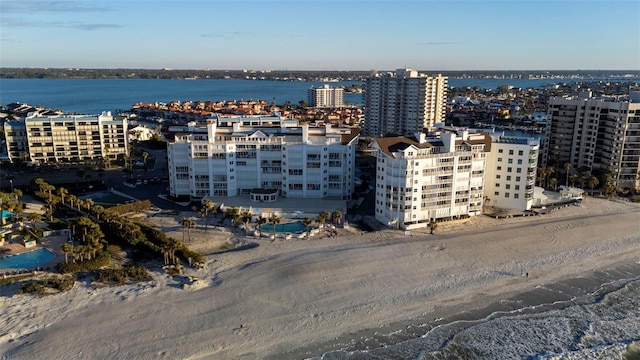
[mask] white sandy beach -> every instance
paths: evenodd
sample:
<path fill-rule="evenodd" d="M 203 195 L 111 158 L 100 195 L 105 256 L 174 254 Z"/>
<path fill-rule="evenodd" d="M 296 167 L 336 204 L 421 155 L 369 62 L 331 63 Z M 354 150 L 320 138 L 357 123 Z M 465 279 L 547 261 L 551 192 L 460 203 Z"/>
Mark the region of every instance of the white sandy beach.
<path fill-rule="evenodd" d="M 581 206 L 570 206 L 542 216 L 498 220 L 486 217 L 473 218 L 463 224 L 439 227 L 435 235 L 413 232 L 409 238 L 398 231 L 385 231 L 320 239 L 283 241 L 257 240 L 261 246 L 249 250 L 209 256 L 206 269 L 187 273 L 207 280 L 208 286 L 196 291 L 181 290 L 176 281 L 156 270 L 154 282 L 122 287 L 93 290 L 80 282 L 69 292 L 45 298 L 0 294 L 0 355 L 7 359 L 258 359 L 271 356 L 280 358 L 295 357 L 286 353 L 295 349 L 328 342 L 343 334 L 424 316 L 436 310 L 482 305 L 557 280 L 640 260 L 640 204 L 587 198 Z M 226 241 L 223 233 L 216 241 Z"/>

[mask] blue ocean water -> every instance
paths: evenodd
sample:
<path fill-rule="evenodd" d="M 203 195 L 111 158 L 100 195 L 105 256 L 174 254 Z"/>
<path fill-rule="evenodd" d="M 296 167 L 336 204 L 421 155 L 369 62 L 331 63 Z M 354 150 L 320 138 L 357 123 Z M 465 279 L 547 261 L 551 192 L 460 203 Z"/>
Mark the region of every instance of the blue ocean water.
<path fill-rule="evenodd" d="M 68 113 L 98 114 L 103 111 L 126 110 L 138 102 L 157 102 L 209 100 L 215 101 L 224 100 L 264 100 L 281 104 L 287 101 L 296 104 L 300 101 L 307 99 L 307 89 L 313 86 L 317 87 L 325 84 L 320 82 L 218 79 L 181 80 L 153 79 L 0 79 L 0 102 L 4 105 L 15 102 L 27 103 L 61 110 Z M 450 78 L 448 82 L 451 87 L 476 87 L 494 89 L 502 85 L 512 85 L 516 87 L 538 87 L 544 84 L 571 81 L 567 79 L 462 79 Z M 345 100 L 362 105 L 363 101 L 362 94 L 345 94 Z M 330 86 L 361 84 L 359 81 L 330 82 Z"/>

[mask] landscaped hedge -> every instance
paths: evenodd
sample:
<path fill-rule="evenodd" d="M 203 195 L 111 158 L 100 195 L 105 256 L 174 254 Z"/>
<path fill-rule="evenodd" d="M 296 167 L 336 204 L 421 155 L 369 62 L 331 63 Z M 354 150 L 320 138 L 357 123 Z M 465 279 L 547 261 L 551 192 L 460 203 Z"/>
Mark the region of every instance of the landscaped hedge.
<path fill-rule="evenodd" d="M 129 213 L 140 212 L 145 211 L 150 209 L 152 205 L 150 200 L 142 200 L 140 201 L 136 201 L 131 203 L 119 205 L 109 208 L 109 210 L 122 215 Z"/>
<path fill-rule="evenodd" d="M 96 254 L 96 257 L 89 260 L 73 263 L 72 262 L 66 263 L 59 263 L 57 266 L 57 272 L 65 274 L 73 274 L 84 271 L 90 271 L 97 270 L 101 268 L 110 264 L 111 258 L 108 253 L 103 251 Z"/>

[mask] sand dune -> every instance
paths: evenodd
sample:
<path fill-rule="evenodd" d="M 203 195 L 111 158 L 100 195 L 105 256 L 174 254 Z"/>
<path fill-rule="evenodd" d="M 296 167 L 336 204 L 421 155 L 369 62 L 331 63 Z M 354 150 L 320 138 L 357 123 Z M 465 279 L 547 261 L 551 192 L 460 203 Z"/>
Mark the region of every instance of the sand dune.
<path fill-rule="evenodd" d="M 640 259 L 640 205 L 588 198 L 582 206 L 571 206 L 544 216 L 498 220 L 482 217 L 454 226 L 441 226 L 435 235 L 415 232 L 408 237 L 396 231 L 385 231 L 317 240 L 275 241 L 260 240 L 260 246 L 251 250 L 209 256 L 208 268 L 191 273 L 206 280 L 209 286 L 196 291 L 181 290 L 176 281 L 158 272 L 154 273 L 155 282 L 108 289 L 91 290 L 79 282 L 71 292 L 49 297 L 0 296 L 3 314 L 0 320 L 0 353 L 10 359 L 41 359 L 58 358 L 77 359 L 100 358 L 175 359 L 300 358 L 299 348 L 313 349 L 314 345 L 328 342 L 343 334 L 415 318 L 448 308 L 458 309 L 465 304 L 477 306 L 527 290 L 541 284 L 594 270 Z"/>

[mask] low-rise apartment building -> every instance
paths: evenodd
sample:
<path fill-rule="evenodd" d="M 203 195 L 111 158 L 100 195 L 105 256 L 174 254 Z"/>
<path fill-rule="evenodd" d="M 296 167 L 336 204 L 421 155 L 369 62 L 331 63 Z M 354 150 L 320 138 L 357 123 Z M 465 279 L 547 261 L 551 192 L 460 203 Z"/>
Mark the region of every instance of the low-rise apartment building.
<path fill-rule="evenodd" d="M 296 120 L 286 119 L 276 115 L 259 117 L 249 116 L 215 117 L 202 124 L 190 123 L 184 126 L 171 126 L 162 132 L 168 143 L 168 157 L 170 188 L 170 196 L 187 196 L 193 199 L 213 197 L 247 196 L 260 202 L 277 200 L 279 196 L 290 198 L 349 199 L 354 189 L 355 151 L 359 134 L 359 129 L 301 124 Z"/>
<path fill-rule="evenodd" d="M 18 159 L 35 162 L 47 162 L 74 161 L 88 159 L 116 158 L 127 154 L 127 119 L 114 119 L 109 112 L 104 112 L 100 115 L 28 116 L 19 120 L 11 120 L 4 123 L 7 152 L 10 162 Z"/>

